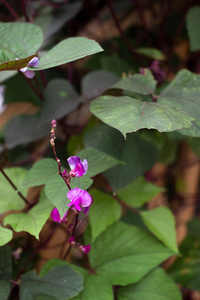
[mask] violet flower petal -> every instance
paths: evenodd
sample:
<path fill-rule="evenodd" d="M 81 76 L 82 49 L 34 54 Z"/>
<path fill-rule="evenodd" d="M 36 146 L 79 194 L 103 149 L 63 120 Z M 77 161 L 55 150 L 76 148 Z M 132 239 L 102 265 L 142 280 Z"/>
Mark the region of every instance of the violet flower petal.
<path fill-rule="evenodd" d="M 35 72 L 30 70 L 28 70 L 24 72 L 25 77 L 29 78 L 33 78 L 35 76 Z"/>
<path fill-rule="evenodd" d="M 79 163 L 81 163 L 81 159 L 79 157 L 75 156 L 72 156 L 67 159 L 69 165 L 71 169 L 71 170 L 75 168 L 77 167 L 75 166 Z"/>
<path fill-rule="evenodd" d="M 54 208 L 51 213 L 51 218 L 52 216 L 53 221 L 60 223 L 64 220 L 68 212 L 69 211 L 66 211 L 63 217 L 64 218 L 60 218 L 60 215 L 58 210 L 56 209 L 58 208 Z"/>
<path fill-rule="evenodd" d="M 34 68 L 38 67 L 39 63 L 39 58 L 37 57 L 33 57 L 28 64 L 28 66 L 32 67 L 36 67 Z"/>
<path fill-rule="evenodd" d="M 92 198 L 88 192 L 84 190 L 83 189 L 80 196 L 81 200 L 81 205 L 82 207 L 86 207 L 90 206 L 92 202 Z"/>

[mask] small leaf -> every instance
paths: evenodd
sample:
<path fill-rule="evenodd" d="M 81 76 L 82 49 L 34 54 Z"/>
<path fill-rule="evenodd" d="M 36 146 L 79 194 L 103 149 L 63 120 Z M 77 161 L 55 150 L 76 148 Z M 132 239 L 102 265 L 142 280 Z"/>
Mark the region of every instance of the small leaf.
<path fill-rule="evenodd" d="M 31 23 L 14 22 L 10 23 L 8 22 L 6 23 L 0 23 L 0 33 L 1 45 L 1 49 L 4 53 L 10 60 L 14 60 L 17 58 L 23 58 L 33 54 L 37 51 L 41 44 L 43 39 L 41 28 L 36 25 Z"/>
<path fill-rule="evenodd" d="M 122 79 L 117 83 L 112 86 L 112 88 L 115 88 L 125 90 L 144 95 L 148 95 L 153 93 L 155 89 L 157 83 L 149 69 L 145 69 L 145 74 L 138 74 L 130 75 Z"/>
<path fill-rule="evenodd" d="M 114 198 L 107 194 L 103 193 L 100 191 L 93 189 L 91 191 L 90 189 L 90 194 L 93 198 L 93 202 L 90 208 L 89 213 L 89 221 L 91 226 L 92 240 L 93 242 L 99 234 L 104 231 L 107 227 L 115 222 L 120 218 L 121 212 L 121 207 L 117 201 Z"/>
<path fill-rule="evenodd" d="M 102 96 L 92 101 L 90 108 L 91 112 L 103 122 L 114 128 L 118 129 L 125 137 L 127 133 L 136 131 L 143 128 L 152 129 L 156 129 L 161 132 L 167 132 L 190 127 L 192 126 L 191 121 L 195 119 L 188 114 L 180 113 L 177 109 L 169 106 L 165 106 L 154 102 L 145 102 L 138 100 L 125 96 L 120 97 L 108 96 Z"/>
<path fill-rule="evenodd" d="M 154 197 L 159 193 L 163 191 L 163 188 L 157 186 L 147 181 L 142 177 L 140 177 L 124 187 L 118 190 L 117 193 L 121 200 L 130 206 L 136 208 L 141 206 L 150 200 Z"/>
<path fill-rule="evenodd" d="M 29 213 L 23 213 L 11 214 L 5 217 L 3 221 L 5 225 L 10 224 L 15 231 L 18 232 L 24 231 L 29 233 L 39 239 L 39 234 L 47 220 L 53 207 L 53 206 L 45 196 L 44 191 L 41 194 L 38 204 L 35 205 L 32 209 L 27 212 Z"/>
<path fill-rule="evenodd" d="M 55 177 L 55 173 L 56 175 L 58 172 L 58 166 L 55 160 L 50 158 L 45 158 L 36 162 L 32 167 L 27 173 L 20 187 L 21 188 L 28 187 L 37 186 L 45 184 L 51 179 Z"/>
<path fill-rule="evenodd" d="M 6 246 L 0 247 L 0 289 L 0 299 L 3 300 L 7 300 L 9 296 L 10 292 L 11 286 L 12 285 L 10 281 L 12 278 L 12 254 L 11 249 L 8 245 L 4 245 Z"/>
<path fill-rule="evenodd" d="M 21 276 L 20 293 L 20 300 L 30 300 L 44 298 L 41 296 L 45 295 L 46 297 L 45 300 L 48 299 L 47 296 L 52 297 L 58 300 L 66 300 L 71 298 L 79 293 L 83 289 L 82 282 L 82 276 L 78 273 L 71 267 L 68 265 L 61 265 L 63 266 L 58 266 L 51 269 L 45 276 L 41 277 L 37 277 L 35 270 L 27 273 Z"/>
<path fill-rule="evenodd" d="M 135 53 L 136 52 L 140 54 L 144 54 L 144 55 L 152 58 L 156 60 L 163 60 L 165 59 L 165 55 L 158 49 L 154 48 L 139 48 L 135 49 Z"/>
<path fill-rule="evenodd" d="M 179 253 L 177 246 L 176 235 L 175 225 L 175 221 L 174 217 L 171 212 L 167 207 L 162 206 L 149 211 L 141 211 L 140 214 L 145 224 L 157 238 L 161 240 L 167 247 L 176 253 Z"/>
<path fill-rule="evenodd" d="M 69 38 L 64 40 L 59 43 L 45 54 L 40 60 L 39 65 L 36 69 L 35 67 L 34 70 L 41 70 L 50 68 L 70 62 L 84 57 L 90 55 L 103 51 L 103 49 L 99 46 L 100 45 L 93 40 L 92 40 L 82 37 L 77 37 L 73 38 Z"/>
<path fill-rule="evenodd" d="M 0 197 L 0 211 L 1 213 L 12 210 L 18 210 L 23 208 L 25 204 L 21 197 L 18 194 L 1 173 L 0 176 L 0 192 L 1 190 Z M 4 170 L 7 175 L 12 181 L 15 184 L 16 188 L 20 186 L 27 172 L 27 170 L 19 167 L 12 167 L 14 168 L 10 168 L 4 169 Z M 27 193 L 27 189 L 23 189 L 21 192 L 25 197 Z"/>
<path fill-rule="evenodd" d="M 122 163 L 122 162 L 107 154 L 94 148 L 86 148 L 77 153 L 76 155 L 80 157 L 82 160 L 87 159 L 88 163 L 88 166 L 87 177 L 92 177 L 107 170 L 116 165 Z"/>
<path fill-rule="evenodd" d="M 6 244 L 12 239 L 13 233 L 10 229 L 6 228 L 5 228 L 0 225 L 0 247 Z"/>
<path fill-rule="evenodd" d="M 121 222 L 117 222 L 112 225 L 105 231 L 99 235 L 91 246 L 91 250 L 89 254 L 91 265 L 95 269 L 98 274 L 108 278 L 115 285 L 125 285 L 139 281 L 145 275 L 152 269 L 159 265 L 163 261 L 172 255 L 174 253 L 166 248 L 164 246 L 148 233 L 134 226 L 131 226 Z"/>
<path fill-rule="evenodd" d="M 118 300 L 127 300 L 131 299 L 144 300 L 181 300 L 182 298 L 181 294 L 178 288 L 175 284 L 167 275 L 164 271 L 164 270 L 160 268 L 156 268 L 144 277 L 137 283 L 123 287 L 119 288 L 117 291 Z"/>
<path fill-rule="evenodd" d="M 200 50 L 200 17 L 199 19 L 200 11 L 200 6 L 192 6 L 189 10 L 186 17 L 186 24 L 190 42 L 190 49 L 191 51 L 195 51 Z"/>
<path fill-rule="evenodd" d="M 28 64 L 32 58 L 36 57 L 39 54 L 37 53 L 35 54 L 34 54 L 30 56 L 20 59 L 16 60 L 12 60 L 4 62 L 0 64 L 0 71 L 13 70 L 20 70 L 20 69 L 25 67 L 29 65 Z"/>

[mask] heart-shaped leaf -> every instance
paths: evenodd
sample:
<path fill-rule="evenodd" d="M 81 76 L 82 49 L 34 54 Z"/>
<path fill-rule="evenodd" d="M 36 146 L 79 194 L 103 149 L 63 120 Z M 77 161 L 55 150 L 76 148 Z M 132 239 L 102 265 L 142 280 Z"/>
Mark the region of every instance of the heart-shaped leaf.
<path fill-rule="evenodd" d="M 0 227 L 0 247 L 6 244 L 12 239 L 13 233 L 10 229 L 2 227 L 1 225 Z"/>

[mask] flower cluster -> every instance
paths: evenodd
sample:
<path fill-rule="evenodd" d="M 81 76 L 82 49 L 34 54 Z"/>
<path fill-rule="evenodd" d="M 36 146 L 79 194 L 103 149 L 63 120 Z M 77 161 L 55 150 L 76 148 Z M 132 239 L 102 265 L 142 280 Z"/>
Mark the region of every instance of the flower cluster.
<path fill-rule="evenodd" d="M 28 66 L 20 69 L 20 72 L 24 73 L 25 77 L 29 78 L 33 78 L 35 76 L 35 72 L 27 69 L 29 68 L 27 67 L 34 67 L 34 68 L 38 67 L 39 62 L 39 58 L 37 57 L 33 57 L 35 58 L 32 58 L 28 64 Z"/>
<path fill-rule="evenodd" d="M 91 204 L 92 204 L 92 198 L 88 192 L 80 188 L 74 188 L 67 193 L 67 197 L 70 201 L 69 205 L 75 213 L 80 212 L 83 207 L 83 213 L 87 213 Z M 71 171 L 67 171 L 66 169 L 63 171 L 62 176 L 66 183 L 69 184 L 71 180 L 72 177 L 80 177 L 86 174 L 88 167 L 88 163 L 86 159 L 82 162 L 80 158 L 77 156 L 72 156 L 67 159 L 69 165 L 71 169 Z M 67 212 L 65 214 L 63 218 L 60 218 L 60 214 L 56 208 L 52 211 L 51 215 L 53 220 L 60 223 L 65 222 L 66 218 Z"/>
<path fill-rule="evenodd" d="M 90 251 L 91 247 L 91 245 L 89 244 L 84 246 L 79 243 L 76 242 L 74 236 L 71 236 L 68 242 L 69 242 L 69 245 L 70 243 L 72 247 L 80 249 L 83 253 L 88 253 Z"/>

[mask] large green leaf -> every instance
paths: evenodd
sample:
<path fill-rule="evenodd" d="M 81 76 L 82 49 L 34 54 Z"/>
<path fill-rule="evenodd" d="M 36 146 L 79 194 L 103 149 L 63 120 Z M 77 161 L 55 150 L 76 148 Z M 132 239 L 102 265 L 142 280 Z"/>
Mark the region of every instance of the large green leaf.
<path fill-rule="evenodd" d="M 2 213 L 11 210 L 18 210 L 23 208 L 25 204 L 21 197 L 18 194 L 10 184 L 0 172 L 0 192 L 1 190 L 0 197 L 0 212 Z M 19 167 L 14 167 L 12 168 L 4 169 L 5 172 L 15 185 L 16 187 L 20 186 L 27 172 L 27 170 Z M 22 189 L 21 192 L 25 197 L 27 193 L 27 189 Z"/>
<path fill-rule="evenodd" d="M 200 291 L 200 286 L 199 282 L 200 274 L 200 261 L 199 257 L 200 249 L 200 237 L 193 234 L 189 234 L 180 245 L 180 249 L 181 257 L 177 258 L 177 259 L 170 269 L 169 273 L 175 281 L 179 283 L 184 287 L 192 290 L 196 290 Z M 198 234 L 199 236 L 199 231 Z"/>
<path fill-rule="evenodd" d="M 37 238 L 38 240 L 39 238 L 39 234 L 47 220 L 53 207 L 53 206 L 45 195 L 44 192 L 42 192 L 38 203 L 30 210 L 26 213 L 23 213 L 11 214 L 5 217 L 3 221 L 5 225 L 9 224 L 17 232 L 25 231 L 31 234 Z"/>
<path fill-rule="evenodd" d="M 63 79 L 55 79 L 51 81 L 50 81 L 45 91 L 45 100 L 42 108 L 41 117 L 41 123 L 44 122 L 49 122 L 50 123 L 52 119 L 56 119 L 57 120 L 75 110 L 80 103 L 81 102 L 81 98 L 70 83 L 67 81 Z"/>
<path fill-rule="evenodd" d="M 13 233 L 10 229 L 6 228 L 5 228 L 0 225 L 0 247 L 6 244 L 12 239 Z"/>
<path fill-rule="evenodd" d="M 141 206 L 150 200 L 154 197 L 159 193 L 163 191 L 163 188 L 157 186 L 147 181 L 142 177 L 140 177 L 132 182 L 126 186 L 118 190 L 117 193 L 121 200 L 127 204 L 132 207 L 139 207 Z"/>
<path fill-rule="evenodd" d="M 123 163 L 111 156 L 106 153 L 105 153 L 94 148 L 86 148 L 77 153 L 76 155 L 80 157 L 82 160 L 87 159 L 88 163 L 88 166 L 87 177 L 92 177 L 107 170 L 116 165 L 121 163 Z"/>
<path fill-rule="evenodd" d="M 42 32 L 42 30 L 38 26 L 31 23 L 25 23 L 19 22 L 21 23 L 14 22 L 10 23 L 6 22 L 8 23 L 0 23 L 0 33 L 1 45 L 1 49 L 7 57 L 11 60 L 13 60 L 17 58 L 23 58 L 30 55 L 34 54 L 37 51 L 41 44 L 43 39 Z"/>
<path fill-rule="evenodd" d="M 166 207 L 162 206 L 149 211 L 141 211 L 140 214 L 145 224 L 157 238 L 161 240 L 166 246 L 176 253 L 178 253 L 179 252 L 177 246 L 176 235 L 175 224 L 175 220 L 173 215 L 170 210 Z"/>
<path fill-rule="evenodd" d="M 147 69 L 145 69 L 145 73 L 143 74 L 136 74 L 128 76 L 124 78 L 114 85 L 113 84 L 112 88 L 116 88 L 129 91 L 136 93 L 142 94 L 144 95 L 148 95 L 153 93 L 155 89 L 156 85 L 156 81 L 153 76 L 151 72 Z"/>
<path fill-rule="evenodd" d="M 37 186 L 45 184 L 51 179 L 55 177 L 55 173 L 56 175 L 58 172 L 58 166 L 55 160 L 50 158 L 45 158 L 36 162 L 32 167 L 27 173 L 20 187 L 21 188 L 28 187 Z"/>
<path fill-rule="evenodd" d="M 8 149 L 10 149 L 20 144 L 22 144 L 29 143 L 35 140 L 48 136 L 51 128 L 50 123 L 40 124 L 40 119 L 39 114 L 38 114 L 31 116 L 25 115 L 17 116 L 10 120 L 6 126 L 5 132 L 6 144 Z"/>
<path fill-rule="evenodd" d="M 58 300 L 66 300 L 71 298 L 76 295 L 82 290 L 83 286 L 82 276 L 78 273 L 71 267 L 68 265 L 62 265 L 53 268 L 47 273 L 43 276 L 37 276 L 35 270 L 27 273 L 21 276 L 20 293 L 20 299 L 23 300 L 48 299 L 52 299 L 51 296 Z M 43 294 L 45 297 L 44 299 Z"/>
<path fill-rule="evenodd" d="M 10 281 L 12 278 L 12 254 L 11 249 L 7 244 L 6 246 L 0 247 L 0 299 L 3 300 L 7 300 L 9 296 L 11 286 L 11 282 Z"/>
<path fill-rule="evenodd" d="M 173 252 L 166 248 L 164 246 L 148 233 L 134 226 L 131 226 L 121 222 L 117 222 L 112 225 L 105 231 L 97 237 L 95 241 L 91 246 L 91 250 L 89 254 L 92 267 L 96 270 L 97 273 L 110 279 L 114 285 L 125 285 L 139 281 L 139 280 L 151 270 L 173 254 Z"/>
<path fill-rule="evenodd" d="M 117 292 L 118 300 L 128 300 L 132 299 L 143 300 L 180 300 L 182 299 L 181 294 L 178 288 L 175 284 L 167 275 L 164 271 L 164 270 L 160 268 L 156 268 L 144 277 L 143 276 L 142 280 L 137 283 L 123 287 L 119 288 Z"/>
<path fill-rule="evenodd" d="M 110 225 L 117 221 L 120 217 L 121 213 L 121 207 L 117 201 L 112 197 L 111 196 L 100 191 L 95 189 L 91 189 L 93 190 L 90 190 L 90 194 L 93 198 L 93 202 L 90 208 L 89 213 L 89 220 L 91 228 L 92 240 L 94 241 L 97 236 L 102 232 Z"/>
<path fill-rule="evenodd" d="M 79 295 L 72 299 L 75 300 L 90 300 L 88 299 L 95 300 L 104 300 L 102 299 L 108 300 L 112 300 L 114 299 L 113 290 L 111 283 L 106 278 L 96 274 L 92 274 L 86 273 L 84 277 L 84 287 L 83 291 L 81 291 Z"/>
<path fill-rule="evenodd" d="M 40 59 L 39 65 L 36 69 L 35 67 L 34 70 L 39 70 L 51 68 L 60 65 L 82 58 L 86 56 L 94 54 L 103 51 L 103 50 L 98 43 L 93 40 L 88 39 L 83 37 L 76 37 L 72 38 L 69 38 L 62 41 L 55 46 L 50 50 Z"/>
<path fill-rule="evenodd" d="M 103 122 L 114 128 L 118 129 L 126 138 L 126 133 L 134 132 L 138 130 L 143 128 L 152 129 L 156 129 L 161 132 L 167 132 L 190 127 L 192 126 L 191 121 L 195 119 L 185 113 L 180 113 L 176 108 L 164 105 L 154 102 L 147 102 L 134 99 L 130 97 L 124 96 L 120 97 L 108 96 L 102 96 L 92 101 L 90 108 L 91 112 Z"/>
<path fill-rule="evenodd" d="M 108 126 L 102 125 L 87 132 L 84 141 L 85 147 L 92 147 L 104 152 L 121 161 L 126 164 L 120 164 L 104 172 L 106 178 L 112 186 L 115 191 L 121 188 L 140 176 L 146 171 L 150 169 L 157 160 L 158 158 L 158 152 L 156 147 L 151 143 L 143 139 L 137 134 L 128 134 L 126 141 L 123 137 L 118 131 Z"/>
<path fill-rule="evenodd" d="M 187 29 L 189 37 L 190 43 L 190 47 L 191 51 L 195 51 L 200 50 L 200 17 L 199 19 L 200 13 L 200 6 L 194 6 L 189 9 L 189 10 L 186 17 L 186 21 Z"/>
<path fill-rule="evenodd" d="M 185 113 L 189 115 L 195 119 L 191 128 L 183 130 L 179 130 L 181 134 L 197 137 L 200 137 L 200 75 L 194 74 L 187 70 L 181 70 L 177 75 L 173 81 L 164 89 L 158 98 L 158 104 L 170 106 L 175 109 L 181 113 Z"/>

